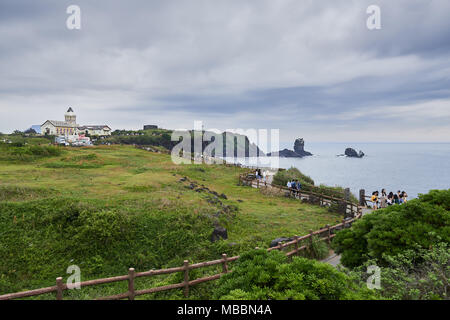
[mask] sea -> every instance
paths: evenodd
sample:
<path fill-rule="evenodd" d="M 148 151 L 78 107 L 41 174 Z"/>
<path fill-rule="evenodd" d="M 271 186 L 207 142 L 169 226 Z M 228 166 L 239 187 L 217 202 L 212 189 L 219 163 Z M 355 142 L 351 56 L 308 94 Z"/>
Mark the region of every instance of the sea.
<path fill-rule="evenodd" d="M 309 176 L 314 180 L 316 185 L 323 184 L 334 186 L 348 187 L 357 197 L 360 189 L 364 189 L 367 195 L 371 195 L 373 191 L 385 189 L 389 192 L 406 191 L 409 199 L 416 198 L 419 194 L 427 193 L 432 189 L 450 189 L 450 143 L 306 143 L 305 150 L 311 152 L 313 156 L 298 158 L 279 158 L 267 165 L 267 161 L 260 160 L 260 164 L 255 164 L 256 160 L 240 158 L 233 159 L 227 158 L 228 161 L 254 166 L 288 168 L 293 167 L 297 168 L 303 173 Z M 351 147 L 358 151 L 362 150 L 366 155 L 362 158 L 352 158 L 341 156 L 347 147 Z"/>

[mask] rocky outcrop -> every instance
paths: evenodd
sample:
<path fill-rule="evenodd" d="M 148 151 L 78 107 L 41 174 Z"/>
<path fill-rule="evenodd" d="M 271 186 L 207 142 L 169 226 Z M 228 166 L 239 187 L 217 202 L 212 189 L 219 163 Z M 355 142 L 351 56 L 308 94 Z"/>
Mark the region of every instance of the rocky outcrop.
<path fill-rule="evenodd" d="M 309 152 L 304 150 L 304 140 L 303 138 L 299 138 L 295 140 L 294 145 L 294 150 L 296 154 L 303 156 L 312 156 L 312 153 Z"/>
<path fill-rule="evenodd" d="M 294 145 L 294 151 L 288 149 L 284 149 L 277 152 L 272 153 L 268 153 L 267 156 L 274 156 L 292 158 L 300 158 L 306 156 L 312 156 L 312 153 L 309 152 L 304 150 L 304 140 L 301 138 L 299 138 L 295 140 Z"/>
<path fill-rule="evenodd" d="M 225 239 L 224 240 L 228 239 L 228 236 L 227 231 L 225 228 L 221 227 L 215 227 L 214 231 L 212 233 L 211 238 L 211 242 L 215 242 L 221 239 Z"/>
<path fill-rule="evenodd" d="M 301 157 L 298 154 L 291 150 L 287 149 L 284 149 L 277 152 L 266 154 L 269 156 L 274 156 L 290 158 L 293 157 Z"/>
<path fill-rule="evenodd" d="M 358 153 L 355 149 L 351 148 L 346 148 L 345 153 L 346 156 L 349 157 L 360 158 L 364 157 L 365 153 L 360 150 Z"/>
<path fill-rule="evenodd" d="M 271 241 L 270 246 L 271 248 L 275 247 L 279 245 L 279 243 L 286 242 L 294 240 L 294 238 L 280 237 L 282 238 L 278 238 Z"/>

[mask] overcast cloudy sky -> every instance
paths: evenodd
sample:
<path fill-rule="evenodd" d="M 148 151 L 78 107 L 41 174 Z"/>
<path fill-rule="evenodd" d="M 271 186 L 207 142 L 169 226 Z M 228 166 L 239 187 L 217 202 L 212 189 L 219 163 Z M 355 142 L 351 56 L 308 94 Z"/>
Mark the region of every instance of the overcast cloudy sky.
<path fill-rule="evenodd" d="M 62 120 L 68 106 L 73 106 L 80 124 L 108 124 L 113 128 L 139 129 L 144 124 L 156 124 L 165 128 L 192 128 L 194 120 L 202 120 L 207 128 L 279 128 L 282 142 L 292 142 L 297 136 L 310 141 L 450 141 L 450 0 L 398 0 L 394 1 L 336 0 L 187 0 L 105 1 L 99 0 L 45 1 L 0 0 L 0 131 L 24 130 L 34 124 L 41 124 L 48 119 Z M 66 7 L 76 3 L 81 9 L 81 30 L 69 30 L 66 26 Z M 371 3 L 381 7 L 381 30 L 368 30 L 366 9 Z"/>

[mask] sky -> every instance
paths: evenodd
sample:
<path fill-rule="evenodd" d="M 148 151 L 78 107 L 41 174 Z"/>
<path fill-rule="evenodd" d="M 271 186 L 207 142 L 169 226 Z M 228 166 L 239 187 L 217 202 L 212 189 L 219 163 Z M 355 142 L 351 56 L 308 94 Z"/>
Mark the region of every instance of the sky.
<path fill-rule="evenodd" d="M 308 142 L 450 142 L 450 0 L 276 0 L 142 0 L 115 1 L 109 0 L 42 0 L 38 1 L 0 0 L 0 132 L 8 133 L 16 129 L 23 130 L 47 120 L 63 120 L 64 113 L 70 105 L 77 114 L 79 124 L 107 124 L 114 129 L 140 129 L 145 124 L 154 124 L 167 129 L 192 128 L 195 121 L 202 121 L 206 129 L 280 129 L 281 146 L 292 145 L 295 138 L 302 137 Z M 81 8 L 81 29 L 69 30 L 66 25 L 68 6 L 76 4 Z M 367 7 L 373 4 L 380 6 L 381 29 L 369 30 L 366 24 L 368 18 Z"/>

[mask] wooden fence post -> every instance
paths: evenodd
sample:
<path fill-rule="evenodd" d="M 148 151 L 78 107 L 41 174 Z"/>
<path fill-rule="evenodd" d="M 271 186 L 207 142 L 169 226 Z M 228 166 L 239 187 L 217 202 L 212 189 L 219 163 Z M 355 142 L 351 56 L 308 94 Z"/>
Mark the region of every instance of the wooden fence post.
<path fill-rule="evenodd" d="M 327 241 L 329 245 L 331 241 L 331 238 L 330 225 L 328 224 L 326 225 L 327 229 Z"/>
<path fill-rule="evenodd" d="M 227 255 L 228 254 L 222 254 L 223 261 L 222 268 L 223 273 L 228 273 Z"/>
<path fill-rule="evenodd" d="M 345 208 L 344 217 L 348 214 L 347 213 L 348 202 L 350 202 L 350 188 L 345 188 L 344 191 L 344 199 L 346 202 Z M 351 202 L 350 211 L 350 215 L 353 215 L 353 205 Z"/>
<path fill-rule="evenodd" d="M 58 300 L 62 300 L 63 298 L 63 288 L 62 277 L 58 277 L 57 279 L 56 277 L 56 287 L 57 285 L 56 298 Z"/>
<path fill-rule="evenodd" d="M 187 297 L 188 297 L 189 293 L 189 264 L 188 260 L 184 260 L 184 296 Z"/>
<path fill-rule="evenodd" d="M 296 254 L 297 255 L 299 255 L 298 244 L 298 236 L 296 235 L 295 234 L 294 239 L 295 241 L 294 246 Z"/>
<path fill-rule="evenodd" d="M 345 188 L 344 191 L 344 198 L 346 201 L 350 201 L 350 188 Z"/>
<path fill-rule="evenodd" d="M 309 238 L 310 246 L 312 249 L 313 239 L 313 231 L 311 228 L 309 232 Z"/>
<path fill-rule="evenodd" d="M 134 284 L 135 274 L 135 269 L 133 268 L 129 268 L 128 275 L 128 299 L 130 300 L 134 300 L 135 296 L 135 288 Z"/>
<path fill-rule="evenodd" d="M 365 206 L 366 204 L 365 195 L 365 191 L 364 189 L 360 189 L 359 194 L 359 202 L 360 206 Z"/>

